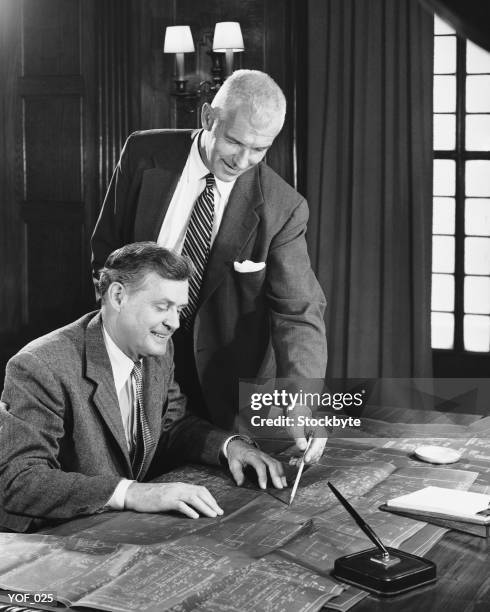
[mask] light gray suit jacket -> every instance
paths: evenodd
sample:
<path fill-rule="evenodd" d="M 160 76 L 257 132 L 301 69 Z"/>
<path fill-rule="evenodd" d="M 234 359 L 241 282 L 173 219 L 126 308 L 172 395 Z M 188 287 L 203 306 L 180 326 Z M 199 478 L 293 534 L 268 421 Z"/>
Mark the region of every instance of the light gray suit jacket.
<path fill-rule="evenodd" d="M 27 531 L 34 518 L 63 519 L 97 512 L 107 503 L 120 479 L 133 477 L 110 361 L 104 344 L 100 312 L 95 312 L 30 343 L 8 362 L 2 399 L 9 409 L 0 411 L 0 525 L 16 531 Z M 144 358 L 144 406 L 155 444 L 145 465 L 141 481 L 162 472 L 178 463 L 193 461 L 219 464 L 219 451 L 227 435 L 187 412 L 186 401 L 174 379 L 173 346 L 169 341 L 169 348 L 162 358 Z"/>

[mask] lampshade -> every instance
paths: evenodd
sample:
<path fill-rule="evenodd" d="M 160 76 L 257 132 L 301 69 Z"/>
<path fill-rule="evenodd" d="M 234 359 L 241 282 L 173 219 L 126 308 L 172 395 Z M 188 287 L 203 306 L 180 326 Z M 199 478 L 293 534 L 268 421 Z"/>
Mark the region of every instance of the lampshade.
<path fill-rule="evenodd" d="M 239 22 L 218 22 L 215 26 L 213 45 L 213 51 L 220 52 L 231 51 L 236 52 L 240 52 L 244 50 L 244 46 L 242 34 Z"/>
<path fill-rule="evenodd" d="M 166 28 L 163 53 L 179 53 L 194 52 L 195 50 L 190 27 L 186 25 L 182 26 L 169 26 Z"/>

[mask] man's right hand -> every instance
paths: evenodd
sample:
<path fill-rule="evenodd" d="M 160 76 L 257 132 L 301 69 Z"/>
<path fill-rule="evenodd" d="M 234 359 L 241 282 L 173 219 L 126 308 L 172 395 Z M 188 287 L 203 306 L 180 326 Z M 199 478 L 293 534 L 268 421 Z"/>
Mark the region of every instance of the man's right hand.
<path fill-rule="evenodd" d="M 173 483 L 143 483 L 133 482 L 127 490 L 125 500 L 125 509 L 140 512 L 159 512 L 178 511 L 191 518 L 199 518 L 200 514 L 209 517 L 215 517 L 224 513 L 206 487 L 202 486 L 177 482 Z"/>

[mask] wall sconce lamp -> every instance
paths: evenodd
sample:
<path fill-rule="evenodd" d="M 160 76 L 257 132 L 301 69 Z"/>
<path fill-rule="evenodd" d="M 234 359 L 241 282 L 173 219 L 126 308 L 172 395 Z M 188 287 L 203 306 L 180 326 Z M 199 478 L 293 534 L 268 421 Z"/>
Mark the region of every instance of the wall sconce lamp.
<path fill-rule="evenodd" d="M 186 25 L 182 26 L 166 26 L 163 53 L 176 55 L 175 89 L 171 94 L 183 98 L 200 98 L 202 93 L 207 96 L 214 95 L 222 84 L 225 78 L 233 72 L 233 53 L 245 51 L 240 24 L 236 22 L 218 22 L 215 26 L 212 50 L 208 50 L 212 63 L 211 73 L 212 81 L 201 81 L 198 88 L 194 91 L 188 91 L 186 86 L 188 79 L 184 78 L 185 74 L 184 67 L 184 53 L 194 52 L 195 50 L 190 27 Z M 225 70 L 217 54 L 225 53 L 226 66 Z"/>
<path fill-rule="evenodd" d="M 215 26 L 213 45 L 213 52 L 224 52 L 226 59 L 226 77 L 230 75 L 233 71 L 233 54 L 236 52 L 244 52 L 244 46 L 242 34 L 239 22 L 218 22 Z"/>
<path fill-rule="evenodd" d="M 184 77 L 184 53 L 194 52 L 195 50 L 190 27 L 186 25 L 182 26 L 169 26 L 166 28 L 163 53 L 171 53 L 175 54 L 177 68 L 175 82 L 177 94 L 185 94 L 187 81 Z"/>

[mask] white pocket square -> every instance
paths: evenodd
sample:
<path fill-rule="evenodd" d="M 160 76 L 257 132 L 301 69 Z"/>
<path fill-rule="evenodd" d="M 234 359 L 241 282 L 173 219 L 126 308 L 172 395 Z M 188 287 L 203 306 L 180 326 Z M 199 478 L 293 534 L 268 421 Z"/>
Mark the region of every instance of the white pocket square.
<path fill-rule="evenodd" d="M 236 272 L 243 273 L 256 272 L 264 269 L 266 265 L 265 262 L 255 262 L 248 260 L 242 262 L 234 261 L 234 269 Z"/>

